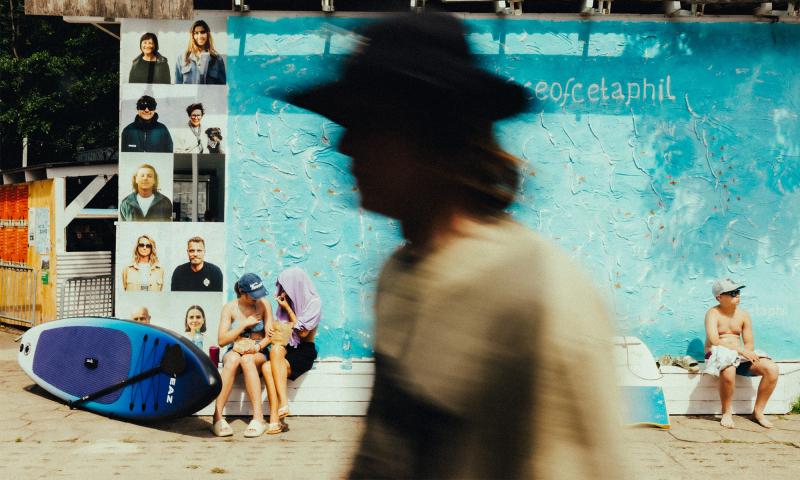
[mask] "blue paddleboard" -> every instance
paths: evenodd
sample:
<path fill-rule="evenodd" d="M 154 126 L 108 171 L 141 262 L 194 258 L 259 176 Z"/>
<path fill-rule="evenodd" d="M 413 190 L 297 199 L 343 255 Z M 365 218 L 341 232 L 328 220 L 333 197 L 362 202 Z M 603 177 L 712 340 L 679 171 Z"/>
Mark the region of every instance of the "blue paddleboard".
<path fill-rule="evenodd" d="M 86 317 L 65 319 L 46 323 L 28 330 L 21 339 L 18 361 L 23 371 L 37 384 L 55 396 L 66 401 L 74 401 L 160 365 L 166 349 L 172 345 L 180 345 L 185 361 L 185 368 L 181 374 L 169 375 L 162 372 L 90 401 L 80 402 L 75 406 L 103 415 L 135 421 L 152 421 L 169 419 L 190 415 L 205 407 L 219 395 L 222 382 L 217 370 L 205 353 L 179 334 L 157 326 L 119 319 Z"/>

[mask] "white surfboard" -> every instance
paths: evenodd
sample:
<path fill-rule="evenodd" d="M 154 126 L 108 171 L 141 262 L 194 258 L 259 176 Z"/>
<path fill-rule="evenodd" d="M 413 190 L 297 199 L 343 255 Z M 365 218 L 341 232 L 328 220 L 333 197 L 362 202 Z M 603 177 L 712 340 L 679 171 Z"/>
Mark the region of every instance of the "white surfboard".
<path fill-rule="evenodd" d="M 661 381 L 662 375 L 648 347 L 636 337 L 624 336 L 612 338 L 614 364 L 617 376 L 620 401 L 620 414 L 623 425 L 647 424 L 669 429 L 670 425 Z"/>

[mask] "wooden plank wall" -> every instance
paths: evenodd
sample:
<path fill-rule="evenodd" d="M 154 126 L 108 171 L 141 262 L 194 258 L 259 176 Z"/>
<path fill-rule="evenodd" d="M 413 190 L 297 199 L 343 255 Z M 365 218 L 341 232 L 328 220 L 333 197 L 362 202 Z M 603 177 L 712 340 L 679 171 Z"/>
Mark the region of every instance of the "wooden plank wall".
<path fill-rule="evenodd" d="M 25 0 L 25 15 L 81 16 L 112 18 L 127 18 L 188 20 L 193 18 L 193 0 Z"/>
<path fill-rule="evenodd" d="M 43 255 L 36 254 L 36 247 L 28 247 L 28 265 L 36 269 L 37 275 L 36 308 L 35 325 L 56 319 L 56 300 L 57 296 L 56 283 L 56 254 L 55 250 L 56 240 L 56 223 L 55 180 L 50 179 L 32 182 L 28 184 L 29 193 L 28 208 L 41 208 L 48 207 L 50 211 L 50 272 L 48 285 L 41 285 L 41 259 Z"/>

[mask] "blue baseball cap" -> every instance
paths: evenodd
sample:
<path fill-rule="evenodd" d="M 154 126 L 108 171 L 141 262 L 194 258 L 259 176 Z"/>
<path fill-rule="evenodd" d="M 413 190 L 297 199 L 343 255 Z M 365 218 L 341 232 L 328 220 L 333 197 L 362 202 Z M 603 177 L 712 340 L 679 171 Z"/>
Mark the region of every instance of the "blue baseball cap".
<path fill-rule="evenodd" d="M 258 275 L 249 272 L 242 275 L 238 281 L 238 285 L 240 292 L 246 293 L 255 300 L 265 297 L 267 293 L 266 289 Z"/>

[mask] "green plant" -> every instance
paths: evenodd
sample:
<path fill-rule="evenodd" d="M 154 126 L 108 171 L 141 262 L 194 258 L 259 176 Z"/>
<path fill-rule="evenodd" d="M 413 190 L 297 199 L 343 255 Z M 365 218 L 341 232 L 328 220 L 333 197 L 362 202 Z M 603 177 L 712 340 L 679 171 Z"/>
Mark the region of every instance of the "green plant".
<path fill-rule="evenodd" d="M 60 18 L 25 14 L 24 0 L 11 0 L 0 3 L 0 75 L 0 170 L 22 167 L 23 138 L 28 138 L 28 160 L 30 165 L 59 161 L 74 161 L 79 146 L 87 150 L 117 145 L 119 117 L 119 42 L 92 25 L 67 23 Z"/>
<path fill-rule="evenodd" d="M 800 414 L 800 397 L 798 397 L 798 398 L 794 403 L 792 406 L 791 414 Z"/>
<path fill-rule="evenodd" d="M 211 473 L 218 474 L 222 474 L 227 473 L 225 469 L 221 469 L 221 468 L 216 467 L 211 469 Z"/>

